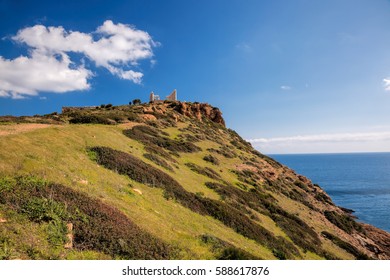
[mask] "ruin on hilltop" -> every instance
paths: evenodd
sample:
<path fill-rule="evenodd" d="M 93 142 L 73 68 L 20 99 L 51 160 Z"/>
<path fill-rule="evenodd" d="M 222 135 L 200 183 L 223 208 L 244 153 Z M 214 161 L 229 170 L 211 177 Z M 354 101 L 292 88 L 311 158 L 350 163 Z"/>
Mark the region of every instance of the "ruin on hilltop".
<path fill-rule="evenodd" d="M 159 103 L 165 101 L 163 100 L 161 100 L 159 95 L 154 94 L 153 90 L 150 94 L 149 101 L 153 103 Z M 165 100 L 169 101 L 177 101 L 177 91 L 178 90 L 174 89 L 171 94 L 167 95 Z"/>

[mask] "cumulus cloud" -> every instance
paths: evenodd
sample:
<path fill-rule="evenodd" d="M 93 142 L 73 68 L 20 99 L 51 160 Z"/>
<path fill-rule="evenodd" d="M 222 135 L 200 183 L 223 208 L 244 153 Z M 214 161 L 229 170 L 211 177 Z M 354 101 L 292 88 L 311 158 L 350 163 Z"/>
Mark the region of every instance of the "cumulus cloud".
<path fill-rule="evenodd" d="M 86 69 L 82 65 L 75 68 L 71 66 L 72 63 L 67 55 L 63 53 L 59 58 L 52 55 L 43 54 L 38 51 L 33 51 L 30 57 L 21 56 L 13 60 L 7 60 L 0 56 L 0 97 L 10 97 L 15 99 L 19 99 L 29 95 L 32 96 L 37 95 L 39 91 L 44 91 L 60 93 L 77 90 L 85 90 L 90 87 L 87 80 L 91 75 L 91 72 Z"/>
<path fill-rule="evenodd" d="M 84 33 L 77 31 L 67 31 L 62 27 L 48 27 L 41 25 L 37 25 L 20 30 L 12 39 L 17 42 L 26 44 L 29 48 L 29 56 L 21 56 L 12 60 L 6 59 L 0 56 L 0 97 L 22 98 L 26 96 L 36 95 L 41 91 L 60 93 L 77 90 L 85 90 L 91 87 L 87 80 L 93 76 L 91 70 L 86 69 L 84 65 L 70 60 L 69 53 L 78 53 L 92 61 L 98 67 L 104 67 L 112 74 L 122 79 L 129 80 L 135 83 L 140 83 L 143 76 L 141 72 L 132 70 L 138 65 L 140 60 L 153 59 L 153 47 L 159 46 L 146 31 L 138 30 L 131 26 L 119 23 L 115 24 L 108 19 L 92 33 Z"/>
<path fill-rule="evenodd" d="M 293 89 L 291 87 L 286 85 L 282 85 L 280 88 L 283 90 L 287 90 L 285 91 L 290 90 Z"/>

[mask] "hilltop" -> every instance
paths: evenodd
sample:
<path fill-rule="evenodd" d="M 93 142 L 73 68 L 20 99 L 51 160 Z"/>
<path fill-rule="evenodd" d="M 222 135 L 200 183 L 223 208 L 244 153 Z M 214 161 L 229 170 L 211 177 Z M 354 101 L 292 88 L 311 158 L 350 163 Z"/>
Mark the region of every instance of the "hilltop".
<path fill-rule="evenodd" d="M 109 105 L 80 108 L 64 107 L 63 112 L 31 117 L 0 117 L 0 259 L 390 259 L 390 234 L 367 224 L 357 222 L 351 211 L 337 206 L 321 187 L 283 165 L 257 151 L 234 131 L 226 127 L 220 110 L 208 104 L 167 101 L 163 103 L 115 106 Z"/>

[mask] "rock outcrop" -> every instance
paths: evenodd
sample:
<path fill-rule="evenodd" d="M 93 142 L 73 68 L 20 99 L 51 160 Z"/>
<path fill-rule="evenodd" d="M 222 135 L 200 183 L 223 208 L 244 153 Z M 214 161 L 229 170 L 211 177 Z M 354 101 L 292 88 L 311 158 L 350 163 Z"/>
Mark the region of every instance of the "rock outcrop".
<path fill-rule="evenodd" d="M 213 107 L 207 103 L 194 103 L 178 102 L 174 108 L 179 113 L 188 117 L 192 117 L 197 119 L 202 122 L 204 118 L 212 121 L 213 122 L 220 124 L 224 126 L 225 126 L 225 122 L 222 116 L 222 112 L 216 107 Z"/>

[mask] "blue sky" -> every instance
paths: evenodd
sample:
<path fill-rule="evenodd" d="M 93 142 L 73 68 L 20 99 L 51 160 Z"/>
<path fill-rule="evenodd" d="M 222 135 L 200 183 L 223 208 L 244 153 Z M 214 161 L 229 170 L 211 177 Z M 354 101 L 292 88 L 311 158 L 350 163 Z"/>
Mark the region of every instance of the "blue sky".
<path fill-rule="evenodd" d="M 390 150 L 390 2 L 383 0 L 331 0 L 221 1 L 189 0 L 164 1 L 154 0 L 134 1 L 16 1 L 0 0 L 0 115 L 24 115 L 43 114 L 61 110 L 61 106 L 78 106 L 108 104 L 126 104 L 137 97 L 146 102 L 151 90 L 164 97 L 177 88 L 179 100 L 207 102 L 221 109 L 228 126 L 238 132 L 263 153 L 364 152 Z"/>

